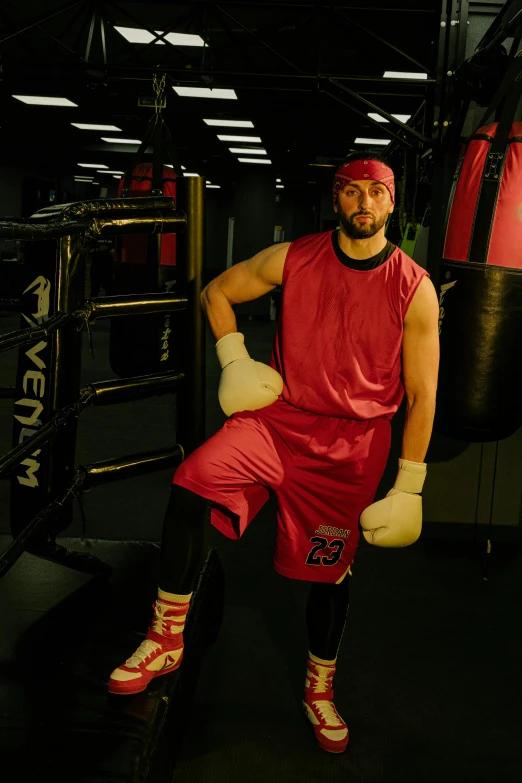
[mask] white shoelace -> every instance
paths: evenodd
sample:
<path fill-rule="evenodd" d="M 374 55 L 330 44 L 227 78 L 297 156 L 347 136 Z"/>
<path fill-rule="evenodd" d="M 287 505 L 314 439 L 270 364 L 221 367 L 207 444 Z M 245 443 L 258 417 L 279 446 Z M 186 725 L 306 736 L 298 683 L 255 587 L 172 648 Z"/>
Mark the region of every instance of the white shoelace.
<path fill-rule="evenodd" d="M 336 713 L 332 702 L 327 700 L 322 701 L 315 701 L 314 703 L 321 717 L 326 723 L 329 726 L 343 726 L 339 718 Z"/>
<path fill-rule="evenodd" d="M 149 639 L 145 639 L 140 645 L 134 654 L 126 661 L 125 665 L 131 668 L 136 668 L 151 654 L 162 647 L 161 645 Z"/>

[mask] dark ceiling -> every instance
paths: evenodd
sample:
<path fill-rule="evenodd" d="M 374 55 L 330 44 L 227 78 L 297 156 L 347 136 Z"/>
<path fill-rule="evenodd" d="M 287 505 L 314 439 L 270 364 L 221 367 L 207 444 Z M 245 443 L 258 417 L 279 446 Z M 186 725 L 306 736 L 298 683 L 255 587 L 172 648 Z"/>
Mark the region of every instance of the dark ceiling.
<path fill-rule="evenodd" d="M 139 97 L 153 97 L 152 74 L 166 74 L 166 107 L 163 112 L 184 165 L 218 183 L 231 178 L 241 165 L 227 143 L 217 140 L 217 132 L 239 132 L 206 126 L 202 118 L 244 119 L 253 121 L 255 129 L 241 133 L 259 135 L 271 161 L 273 174 L 298 181 L 309 179 L 310 164 L 336 164 L 354 145 L 356 137 L 391 138 L 389 131 L 404 133 L 398 125 L 371 122 L 366 113 L 372 110 L 361 98 L 388 112 L 415 116 L 414 124 L 421 133 L 432 115 L 436 83 L 443 0 L 403 0 L 360 3 L 262 2 L 110 2 L 42 0 L 3 0 L 0 9 L 0 51 L 3 67 L 1 110 L 0 155 L 3 160 L 37 159 L 59 167 L 62 173 L 80 173 L 76 163 L 92 159 L 118 170 L 125 168 L 135 147 L 109 145 L 101 141 L 102 132 L 75 129 L 70 122 L 116 124 L 126 138 L 141 139 L 152 110 L 138 106 Z M 129 43 L 113 28 L 117 26 L 201 35 L 207 45 L 203 47 Z M 239 100 L 224 100 L 178 97 L 172 86 L 233 87 Z M 12 94 L 62 96 L 78 104 L 77 108 L 29 106 L 14 99 Z M 385 70 L 427 72 L 427 80 L 382 78 Z"/>

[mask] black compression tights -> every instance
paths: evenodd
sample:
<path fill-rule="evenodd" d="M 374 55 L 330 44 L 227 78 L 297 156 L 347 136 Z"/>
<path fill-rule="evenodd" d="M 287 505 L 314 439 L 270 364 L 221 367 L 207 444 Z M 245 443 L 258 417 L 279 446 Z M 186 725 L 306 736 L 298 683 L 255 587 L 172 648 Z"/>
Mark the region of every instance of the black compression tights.
<path fill-rule="evenodd" d="M 159 587 L 164 591 L 184 595 L 192 593 L 207 553 L 210 515 L 212 503 L 191 491 L 173 484 L 164 522 L 161 554 Z M 349 603 L 349 575 L 340 585 L 312 582 L 306 608 L 306 617 L 310 651 L 317 657 L 327 660 L 335 659 L 342 636 Z"/>

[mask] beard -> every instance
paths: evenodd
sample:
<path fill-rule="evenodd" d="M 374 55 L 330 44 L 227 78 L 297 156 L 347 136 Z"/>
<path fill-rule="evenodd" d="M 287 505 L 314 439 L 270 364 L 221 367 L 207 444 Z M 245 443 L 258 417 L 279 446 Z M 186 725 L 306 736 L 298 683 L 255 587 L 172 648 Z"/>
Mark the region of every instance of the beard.
<path fill-rule="evenodd" d="M 339 209 L 338 213 L 340 222 L 347 235 L 353 239 L 365 239 L 373 237 L 387 222 L 388 214 L 381 218 L 376 218 L 367 213 L 357 212 L 349 215 Z M 358 223 L 355 222 L 356 217 L 365 215 L 373 218 L 370 222 Z"/>

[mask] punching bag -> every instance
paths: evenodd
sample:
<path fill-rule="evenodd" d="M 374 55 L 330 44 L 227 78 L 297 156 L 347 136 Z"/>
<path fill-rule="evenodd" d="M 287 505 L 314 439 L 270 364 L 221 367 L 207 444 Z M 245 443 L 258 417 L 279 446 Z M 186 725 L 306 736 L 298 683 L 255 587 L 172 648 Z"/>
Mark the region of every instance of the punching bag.
<path fill-rule="evenodd" d="M 480 127 L 468 140 L 458 163 L 450 205 L 442 262 L 439 277 L 439 328 L 441 353 L 435 430 L 446 436 L 472 442 L 498 441 L 513 434 L 522 425 L 522 407 L 520 394 L 522 381 L 522 121 L 512 121 L 518 101 L 511 101 L 512 110 L 506 122 L 505 108 L 499 121 Z"/>

